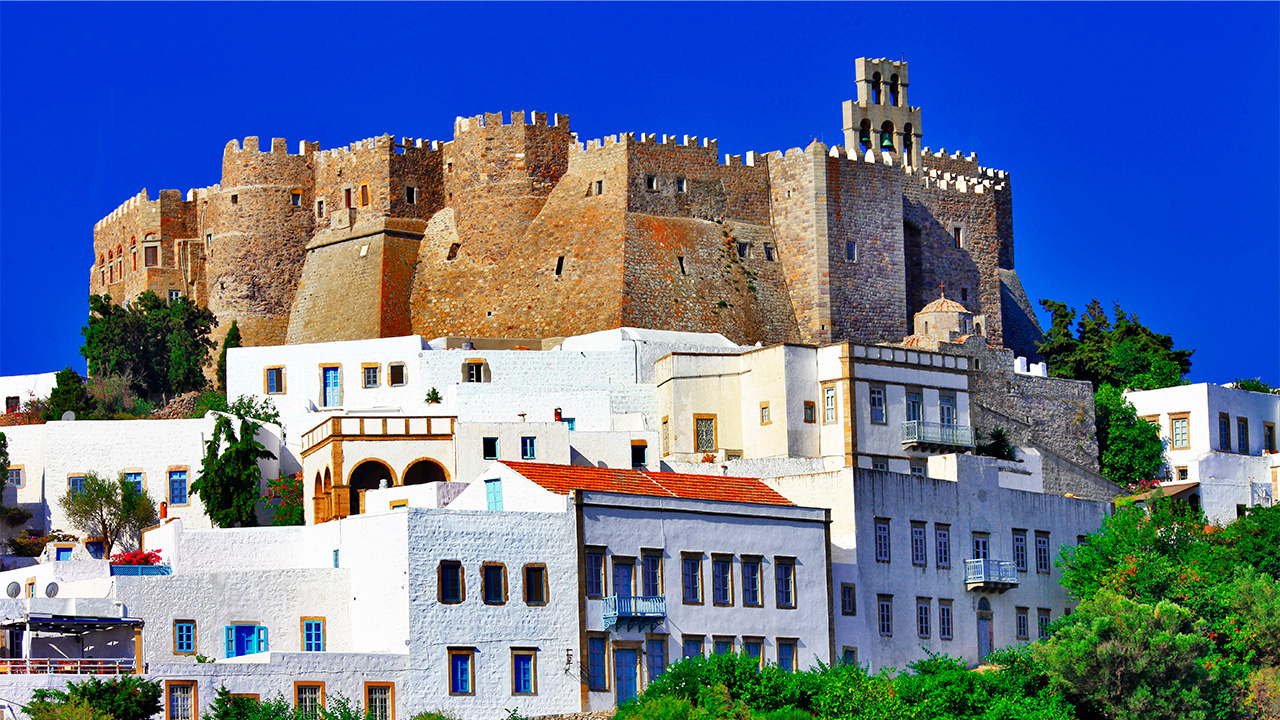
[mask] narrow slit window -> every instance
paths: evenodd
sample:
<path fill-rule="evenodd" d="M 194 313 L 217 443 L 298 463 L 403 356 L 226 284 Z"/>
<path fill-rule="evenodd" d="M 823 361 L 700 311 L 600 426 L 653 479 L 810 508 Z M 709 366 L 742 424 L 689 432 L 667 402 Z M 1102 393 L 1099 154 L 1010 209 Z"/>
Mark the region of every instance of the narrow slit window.
<path fill-rule="evenodd" d="M 651 192 L 655 192 L 659 189 L 658 186 L 658 180 L 656 176 L 652 175 L 648 175 L 645 180 L 646 184 L 646 190 Z"/>
<path fill-rule="evenodd" d="M 411 185 L 405 187 L 405 199 L 408 204 L 416 204 L 417 196 L 417 188 Z"/>
<path fill-rule="evenodd" d="M 446 258 L 447 261 L 451 261 L 455 260 L 457 256 L 460 249 L 460 243 L 452 243 L 448 251 Z"/>
<path fill-rule="evenodd" d="M 369 190 L 367 184 L 362 184 L 360 188 L 360 203 L 362 207 L 369 205 L 370 198 L 369 194 Z"/>
<path fill-rule="evenodd" d="M 561 255 L 558 258 L 555 270 L 555 275 L 560 276 L 563 272 L 565 256 Z"/>
<path fill-rule="evenodd" d="M 682 256 L 677 256 L 677 260 L 680 272 L 683 275 L 687 275 L 687 272 L 685 264 L 685 258 Z"/>
<path fill-rule="evenodd" d="M 302 195 L 299 193 L 291 193 L 290 199 L 293 206 L 297 207 L 301 207 Z"/>

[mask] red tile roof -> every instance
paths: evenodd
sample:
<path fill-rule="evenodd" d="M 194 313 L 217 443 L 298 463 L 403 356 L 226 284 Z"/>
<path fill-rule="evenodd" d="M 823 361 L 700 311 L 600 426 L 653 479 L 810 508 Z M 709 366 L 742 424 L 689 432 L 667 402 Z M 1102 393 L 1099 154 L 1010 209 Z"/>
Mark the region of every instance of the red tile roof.
<path fill-rule="evenodd" d="M 758 479 L 748 478 L 658 472 L 521 462 L 502 462 L 507 466 L 528 479 L 553 492 L 566 495 L 577 489 L 589 491 L 649 496 L 793 506 L 791 502 Z"/>

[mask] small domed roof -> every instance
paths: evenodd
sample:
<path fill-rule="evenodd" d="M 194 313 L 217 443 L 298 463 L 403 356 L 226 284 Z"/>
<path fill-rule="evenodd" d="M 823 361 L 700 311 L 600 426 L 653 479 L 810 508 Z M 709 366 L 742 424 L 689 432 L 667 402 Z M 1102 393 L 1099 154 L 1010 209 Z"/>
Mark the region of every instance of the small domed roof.
<path fill-rule="evenodd" d="M 924 313 L 943 312 L 954 312 L 968 314 L 972 314 L 964 306 L 957 302 L 947 299 L 944 294 L 942 297 L 926 305 L 920 312 Z"/>

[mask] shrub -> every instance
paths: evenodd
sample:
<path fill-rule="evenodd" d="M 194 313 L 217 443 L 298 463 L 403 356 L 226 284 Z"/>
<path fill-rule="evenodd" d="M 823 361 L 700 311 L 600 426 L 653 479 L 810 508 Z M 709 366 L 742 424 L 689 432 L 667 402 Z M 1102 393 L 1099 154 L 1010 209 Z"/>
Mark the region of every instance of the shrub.
<path fill-rule="evenodd" d="M 13 506 L 0 506 L 0 522 L 3 522 L 7 527 L 14 528 L 19 526 L 30 520 L 33 516 L 33 512 L 25 508 Z"/>
<path fill-rule="evenodd" d="M 27 715 L 33 720 L 116 720 L 113 716 L 99 711 L 87 702 L 83 700 L 77 699 L 59 703 L 55 703 L 44 701 L 33 701 L 26 709 Z"/>
<path fill-rule="evenodd" d="M 145 566 L 163 565 L 159 551 L 153 551 L 145 552 L 141 550 L 136 550 L 116 554 L 110 557 L 110 563 L 116 565 Z"/>
<path fill-rule="evenodd" d="M 63 718 L 62 710 L 71 707 L 76 703 L 83 703 L 92 707 L 97 712 L 118 720 L 148 720 L 162 709 L 161 701 L 162 689 L 159 682 L 145 680 L 138 676 L 121 676 L 108 681 L 93 678 L 81 683 L 69 683 L 66 691 L 40 689 L 34 690 L 32 707 L 38 706 L 40 712 L 51 711 L 50 718 Z M 36 715 L 29 709 L 29 714 Z"/>
<path fill-rule="evenodd" d="M 47 535 L 37 535 L 28 530 L 23 530 L 19 535 L 7 541 L 12 555 L 24 557 L 37 557 L 41 555 L 48 542 L 79 542 L 79 537 L 57 530 Z"/>

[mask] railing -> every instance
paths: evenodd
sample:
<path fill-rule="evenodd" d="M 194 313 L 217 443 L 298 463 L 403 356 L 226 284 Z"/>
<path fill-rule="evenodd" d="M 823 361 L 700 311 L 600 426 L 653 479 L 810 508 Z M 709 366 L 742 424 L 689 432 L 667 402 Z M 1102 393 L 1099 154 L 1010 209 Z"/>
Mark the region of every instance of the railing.
<path fill-rule="evenodd" d="M 172 567 L 167 565 L 110 565 L 110 574 L 114 576 L 166 576 L 172 574 Z"/>
<path fill-rule="evenodd" d="M 983 559 L 965 560 L 965 584 L 1019 584 L 1018 575 L 1014 561 Z"/>
<path fill-rule="evenodd" d="M 342 415 L 327 418 L 315 427 L 303 434 L 301 451 L 305 454 L 331 437 L 375 437 L 396 436 L 418 438 L 432 436 L 454 436 L 456 416 L 408 416 Z"/>
<path fill-rule="evenodd" d="M 72 659 L 50 658 L 20 658 L 16 659 L 0 659 L 0 674 L 132 674 L 134 670 L 134 659 Z"/>
<path fill-rule="evenodd" d="M 926 443 L 970 447 L 975 445 L 974 434 L 972 426 L 919 421 L 902 422 L 902 444 Z"/>
<path fill-rule="evenodd" d="M 603 625 L 605 629 L 611 628 L 620 621 L 629 623 L 642 622 L 659 622 L 665 618 L 666 614 L 665 596 L 608 596 L 603 599 Z"/>

